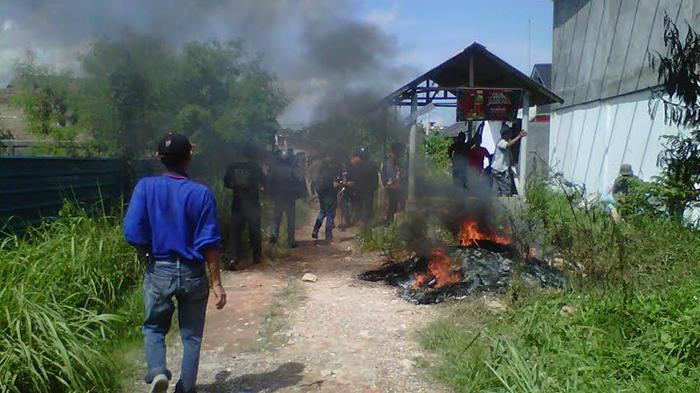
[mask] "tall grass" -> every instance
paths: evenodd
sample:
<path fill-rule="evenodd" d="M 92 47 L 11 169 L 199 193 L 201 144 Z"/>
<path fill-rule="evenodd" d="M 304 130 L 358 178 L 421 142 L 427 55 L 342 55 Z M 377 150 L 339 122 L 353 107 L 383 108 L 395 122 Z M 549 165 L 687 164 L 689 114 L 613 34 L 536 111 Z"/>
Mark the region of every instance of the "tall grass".
<path fill-rule="evenodd" d="M 0 317 L 0 392 L 75 392 L 114 391 L 118 384 L 118 373 L 114 372 L 114 360 L 110 354 L 111 347 L 115 339 L 137 334 L 136 322 L 140 308 L 134 306 L 134 292 L 142 271 L 142 266 L 129 246 L 124 242 L 119 218 L 106 216 L 90 217 L 77 207 L 65 207 L 58 219 L 30 229 L 23 235 L 6 235 L 0 239 Z"/>

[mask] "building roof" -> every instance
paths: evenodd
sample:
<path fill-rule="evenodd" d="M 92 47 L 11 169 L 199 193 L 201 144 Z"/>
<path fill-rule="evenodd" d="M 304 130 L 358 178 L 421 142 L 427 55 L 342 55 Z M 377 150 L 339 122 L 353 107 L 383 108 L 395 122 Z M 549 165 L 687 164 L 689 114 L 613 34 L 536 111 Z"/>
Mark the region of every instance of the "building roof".
<path fill-rule="evenodd" d="M 544 86 L 521 72 L 489 51 L 482 45 L 475 42 L 461 52 L 401 87 L 385 98 L 395 105 L 410 105 L 410 101 L 414 91 L 418 93 L 425 92 L 418 99 L 418 106 L 426 105 L 435 100 L 455 100 L 454 93 L 450 88 L 469 87 L 469 69 L 470 59 L 473 59 L 474 69 L 474 87 L 509 88 L 525 89 L 531 93 L 530 105 L 544 105 L 556 102 L 563 103 L 562 99 Z M 442 89 L 446 88 L 453 94 L 452 98 L 445 95 L 431 94 L 430 85 L 431 81 Z M 425 83 L 428 87 L 422 88 L 418 86 Z"/>
<path fill-rule="evenodd" d="M 541 63 L 539 64 L 535 64 L 532 71 L 531 78 L 535 80 L 547 88 L 551 88 L 551 75 L 552 63 Z"/>

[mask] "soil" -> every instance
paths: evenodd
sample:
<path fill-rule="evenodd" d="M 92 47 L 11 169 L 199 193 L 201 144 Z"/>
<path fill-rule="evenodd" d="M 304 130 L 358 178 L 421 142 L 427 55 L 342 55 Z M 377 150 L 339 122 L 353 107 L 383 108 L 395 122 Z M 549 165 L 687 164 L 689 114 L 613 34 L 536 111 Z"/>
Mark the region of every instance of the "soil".
<path fill-rule="evenodd" d="M 356 278 L 357 274 L 380 266 L 384 259 L 376 253 L 360 252 L 351 232 L 337 232 L 338 239 L 332 243 L 311 240 L 309 227 L 296 231 L 300 238 L 299 247 L 271 261 L 239 271 L 224 273 L 223 280 L 229 302 L 223 310 L 215 310 L 211 298 L 203 344 L 198 382 L 198 393 L 269 392 L 342 392 L 355 393 L 386 392 L 437 393 L 449 391 L 430 379 L 422 365 L 427 357 L 417 342 L 417 332 L 442 312 L 442 307 L 413 305 L 398 298 L 396 290 L 381 283 L 364 282 Z M 178 337 L 170 337 L 168 360 L 176 382 L 181 348 Z M 318 282 L 302 282 L 301 278 L 307 272 L 318 276 Z M 139 383 L 135 391 L 146 391 L 145 385 Z"/>

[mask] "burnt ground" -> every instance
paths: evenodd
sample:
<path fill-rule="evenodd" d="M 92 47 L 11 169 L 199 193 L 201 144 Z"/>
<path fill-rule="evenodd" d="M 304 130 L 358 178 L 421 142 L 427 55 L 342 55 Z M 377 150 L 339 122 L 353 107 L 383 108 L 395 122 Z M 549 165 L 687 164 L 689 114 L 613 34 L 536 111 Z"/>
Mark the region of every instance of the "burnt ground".
<path fill-rule="evenodd" d="M 384 260 L 376 254 L 360 252 L 351 232 L 337 232 L 336 243 L 315 242 L 310 239 L 310 227 L 297 231 L 301 246 L 263 265 L 240 271 L 224 273 L 223 280 L 229 302 L 224 310 L 215 310 L 210 302 L 198 382 L 199 393 L 268 392 L 363 392 L 422 392 L 441 393 L 449 390 L 435 384 L 420 365 L 426 355 L 417 342 L 417 331 L 433 320 L 444 309 L 434 306 L 417 306 L 399 299 L 395 289 L 382 284 L 361 281 L 355 277 L 360 273 L 380 266 Z M 170 367 L 177 374 L 181 347 L 175 334 L 170 334 L 168 359 Z M 318 275 L 317 283 L 302 282 L 301 277 L 307 272 Z M 146 392 L 145 384 L 137 383 L 133 391 Z"/>

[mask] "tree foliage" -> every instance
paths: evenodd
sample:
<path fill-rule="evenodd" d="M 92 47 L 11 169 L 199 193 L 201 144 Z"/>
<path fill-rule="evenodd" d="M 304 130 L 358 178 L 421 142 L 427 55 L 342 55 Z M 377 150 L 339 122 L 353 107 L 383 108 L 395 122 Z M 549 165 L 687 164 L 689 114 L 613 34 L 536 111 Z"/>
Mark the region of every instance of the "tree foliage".
<path fill-rule="evenodd" d="M 662 85 L 662 89 L 655 92 L 650 101 L 650 114 L 654 114 L 659 101 L 664 105 L 665 123 L 686 128 L 695 128 L 700 126 L 700 35 L 689 25 L 685 40 L 681 39 L 679 29 L 666 14 L 664 21 L 664 42 L 666 49 L 665 55 L 658 52 L 649 58 L 651 67 L 657 71 L 659 81 Z M 677 219 L 682 219 L 685 210 L 700 200 L 700 147 L 698 143 L 700 135 L 696 130 L 692 136 L 681 134 L 663 136 L 663 148 L 657 159 L 657 164 L 661 169 L 661 174 L 655 177 L 653 183 L 641 193 L 642 198 L 650 198 L 661 202 L 668 214 Z"/>
<path fill-rule="evenodd" d="M 650 65 L 658 74 L 658 80 L 662 83 L 663 89 L 656 93 L 652 101 L 655 107 L 659 102 L 663 102 L 666 123 L 684 127 L 695 127 L 700 126 L 700 35 L 688 25 L 688 31 L 684 40 L 681 39 L 679 29 L 666 14 L 664 20 L 664 42 L 667 52 L 663 54 L 657 51 L 650 59 Z"/>
<path fill-rule="evenodd" d="M 188 43 L 178 50 L 159 40 L 148 36 L 130 35 L 119 41 L 97 39 L 81 57 L 82 77 L 76 78 L 30 64 L 18 64 L 16 82 L 23 87 L 19 103 L 29 115 L 31 132 L 55 140 L 69 128 L 73 131 L 66 139 L 87 141 L 96 148 L 92 152 L 129 159 L 146 157 L 152 154 L 158 138 L 167 131 L 174 130 L 189 135 L 197 145 L 197 152 L 208 157 L 218 157 L 228 153 L 243 142 L 260 144 L 269 143 L 278 127 L 276 118 L 287 105 L 287 101 L 274 76 L 265 70 L 261 59 L 248 56 L 241 41 L 221 42 L 217 41 Z M 203 165 L 215 170 L 225 164 L 211 160 Z"/>
<path fill-rule="evenodd" d="M 76 97 L 71 89 L 76 79 L 68 72 L 54 72 L 50 68 L 37 64 L 34 55 L 30 52 L 24 60 L 18 63 L 15 69 L 15 86 L 18 92 L 13 99 L 14 104 L 22 107 L 30 129 L 33 134 L 42 139 L 51 139 L 54 143 L 54 151 L 68 152 L 71 148 L 71 144 L 80 135 L 79 115 L 75 106 Z"/>

